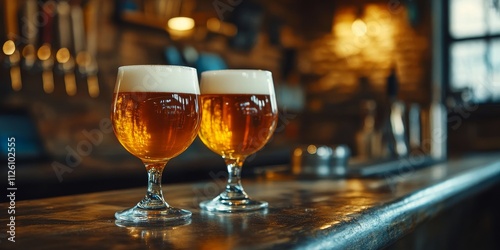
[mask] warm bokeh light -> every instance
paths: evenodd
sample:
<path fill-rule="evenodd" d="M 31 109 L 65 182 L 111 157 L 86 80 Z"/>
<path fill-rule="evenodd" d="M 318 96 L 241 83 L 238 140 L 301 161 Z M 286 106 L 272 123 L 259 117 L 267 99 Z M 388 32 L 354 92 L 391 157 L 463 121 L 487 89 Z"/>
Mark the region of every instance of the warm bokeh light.
<path fill-rule="evenodd" d="M 49 94 L 53 92 L 54 90 L 53 74 L 52 71 L 48 70 L 44 70 L 42 73 L 43 87 L 45 93 Z"/>
<path fill-rule="evenodd" d="M 423 74 L 418 62 L 423 60 L 427 43 L 427 38 L 415 32 L 408 20 L 407 10 L 403 7 L 397 16 L 388 11 L 386 4 L 368 4 L 362 7 L 356 6 L 346 6 L 336 10 L 332 22 L 332 33 L 317 40 L 311 47 L 311 71 L 323 77 L 307 88 L 313 92 L 320 92 L 335 89 L 336 93 L 343 93 L 345 97 L 356 93 L 361 76 L 367 77 L 373 87 L 383 91 L 388 73 L 394 65 L 398 65 L 398 75 L 402 86 L 407 90 L 419 85 L 422 80 Z M 335 101 L 342 101 L 340 97 Z M 416 52 L 407 53 L 411 50 Z"/>
<path fill-rule="evenodd" d="M 169 18 L 167 25 L 169 29 L 179 31 L 187 31 L 193 29 L 195 25 L 195 21 L 191 18 L 187 17 L 175 17 L 170 19 Z"/>
<path fill-rule="evenodd" d="M 216 18 L 211 18 L 207 20 L 207 28 L 211 31 L 219 31 L 221 27 L 221 22 Z"/>
<path fill-rule="evenodd" d="M 25 46 L 22 51 L 22 55 L 26 58 L 32 59 L 32 58 L 34 59 L 36 52 L 36 50 L 34 46 L 30 44 L 29 44 Z"/>
<path fill-rule="evenodd" d="M 307 152 L 310 154 L 315 154 L 317 150 L 317 147 L 314 145 L 309 145 L 307 148 Z"/>
<path fill-rule="evenodd" d="M 62 63 L 64 63 L 68 62 L 71 56 L 69 50 L 66 48 L 62 48 L 57 51 L 56 56 L 57 62 Z"/>
<path fill-rule="evenodd" d="M 208 18 L 206 25 L 208 30 L 212 32 L 222 34 L 231 37 L 231 36 L 235 36 L 237 33 L 237 28 L 234 24 L 223 22 L 216 18 L 210 18 L 209 20 Z"/>
<path fill-rule="evenodd" d="M 50 58 L 51 54 L 51 49 L 50 44 L 44 44 L 39 49 L 38 48 L 37 55 L 40 60 L 46 60 Z"/>
<path fill-rule="evenodd" d="M 72 74 L 65 74 L 64 77 L 65 86 L 67 95 L 69 96 L 73 96 L 76 95 L 77 91 L 77 88 L 75 76 Z"/>
<path fill-rule="evenodd" d="M 366 34 L 367 30 L 367 26 L 364 21 L 360 19 L 357 19 L 352 23 L 351 28 L 352 32 L 357 36 L 363 36 Z"/>
<path fill-rule="evenodd" d="M 96 75 L 89 75 L 88 77 L 87 75 L 88 86 L 88 90 L 89 96 L 93 97 L 91 98 L 96 98 L 98 97 L 100 92 L 99 88 L 98 79 Z"/>
<path fill-rule="evenodd" d="M 15 43 L 11 40 L 6 41 L 3 45 L 3 47 L 2 49 L 4 54 L 7 55 L 12 55 L 14 53 L 15 49 Z"/>
<path fill-rule="evenodd" d="M 76 57 L 76 61 L 78 65 L 87 66 L 89 65 L 91 61 L 91 57 L 89 53 L 84 51 L 80 52 L 79 52 Z"/>

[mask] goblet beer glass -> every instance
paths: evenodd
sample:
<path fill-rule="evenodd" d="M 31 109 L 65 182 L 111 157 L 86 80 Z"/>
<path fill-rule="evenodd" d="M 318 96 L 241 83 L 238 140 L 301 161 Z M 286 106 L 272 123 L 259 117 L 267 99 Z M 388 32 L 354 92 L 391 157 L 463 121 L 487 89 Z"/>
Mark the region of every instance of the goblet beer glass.
<path fill-rule="evenodd" d="M 278 114 L 274 89 L 271 72 L 259 70 L 220 70 L 202 72 L 200 85 L 201 95 L 202 117 L 199 136 L 203 143 L 212 151 L 222 156 L 227 165 L 228 173 L 228 181 L 225 189 L 216 199 L 201 202 L 200 207 L 209 211 L 229 212 L 255 210 L 267 207 L 268 203 L 264 201 L 257 201 L 250 198 L 245 192 L 241 184 L 240 175 L 242 167 L 246 157 L 256 152 L 266 144 L 272 135 L 276 127 Z"/>
<path fill-rule="evenodd" d="M 156 223 L 188 221 L 192 212 L 172 207 L 164 200 L 161 185 L 161 178 L 164 167 L 169 160 L 183 152 L 192 143 L 196 136 L 200 126 L 199 88 L 196 70 L 193 68 L 177 66 L 145 65 L 120 66 L 113 96 L 111 117 L 115 135 L 126 150 L 143 161 L 145 165 L 148 176 L 147 192 L 144 198 L 134 207 L 115 213 L 115 218 L 123 222 L 140 223 Z"/>

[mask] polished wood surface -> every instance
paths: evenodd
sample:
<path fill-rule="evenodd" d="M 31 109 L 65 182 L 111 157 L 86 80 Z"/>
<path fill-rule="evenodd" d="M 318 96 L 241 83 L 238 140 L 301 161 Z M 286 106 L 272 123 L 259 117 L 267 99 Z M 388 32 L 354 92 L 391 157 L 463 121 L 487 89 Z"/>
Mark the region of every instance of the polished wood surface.
<path fill-rule="evenodd" d="M 365 249 L 379 248 L 395 241 L 429 218 L 435 216 L 459 201 L 472 196 L 500 183 L 500 155 L 490 155 L 447 162 L 419 170 L 406 169 L 399 174 L 385 178 L 369 179 L 330 179 L 308 180 L 282 175 L 243 181 L 246 190 L 252 197 L 268 201 L 270 206 L 267 210 L 247 213 L 212 213 L 201 211 L 198 207 L 199 201 L 214 197 L 224 185 L 224 172 L 214 173 L 211 182 L 164 186 L 165 197 L 171 205 L 191 210 L 193 214 L 191 221 L 188 225 L 155 227 L 123 227 L 115 223 L 114 215 L 116 211 L 132 206 L 142 198 L 146 188 L 96 193 L 16 202 L 15 242 L 7 241 L 6 225 L 10 221 L 7 212 L 8 203 L 2 203 L 0 242 L 1 249 L 138 249 L 265 249 L 272 248 L 287 249 L 294 248 L 339 249 L 350 247 Z"/>

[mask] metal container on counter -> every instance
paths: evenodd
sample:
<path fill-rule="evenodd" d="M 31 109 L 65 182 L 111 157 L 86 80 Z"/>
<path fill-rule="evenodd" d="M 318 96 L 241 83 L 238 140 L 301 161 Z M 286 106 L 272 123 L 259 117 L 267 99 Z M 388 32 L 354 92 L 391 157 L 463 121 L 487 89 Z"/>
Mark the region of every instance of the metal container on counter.
<path fill-rule="evenodd" d="M 314 145 L 302 145 L 293 149 L 291 162 L 292 164 L 292 173 L 299 176 L 322 177 L 342 177 L 346 175 L 348 162 L 350 155 L 350 149 L 345 145 L 330 146 L 328 145 Z"/>

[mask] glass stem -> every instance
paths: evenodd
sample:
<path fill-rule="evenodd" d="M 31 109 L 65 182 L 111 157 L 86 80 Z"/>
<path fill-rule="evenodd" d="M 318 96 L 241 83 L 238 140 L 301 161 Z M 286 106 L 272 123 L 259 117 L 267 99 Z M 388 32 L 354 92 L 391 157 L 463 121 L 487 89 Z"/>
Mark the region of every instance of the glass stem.
<path fill-rule="evenodd" d="M 227 165 L 228 173 L 228 180 L 225 191 L 222 195 L 224 199 L 235 200 L 239 200 L 248 199 L 248 196 L 243 189 L 241 182 L 241 170 L 244 160 L 245 159 L 238 158 L 236 159 L 224 159 Z"/>
<path fill-rule="evenodd" d="M 162 179 L 162 173 L 166 163 L 145 163 L 146 168 L 148 173 L 148 183 L 147 192 L 143 200 L 138 203 L 137 206 L 144 209 L 162 209 L 170 206 L 168 204 L 164 199 L 162 191 L 161 183 Z"/>

